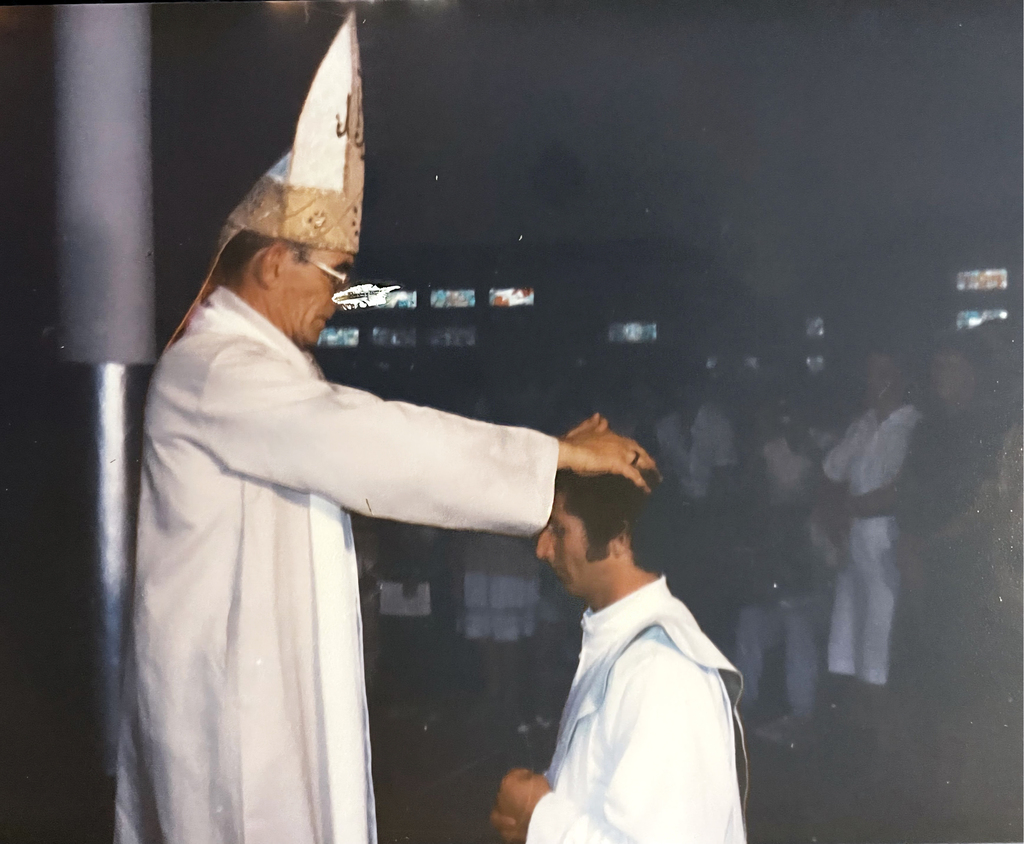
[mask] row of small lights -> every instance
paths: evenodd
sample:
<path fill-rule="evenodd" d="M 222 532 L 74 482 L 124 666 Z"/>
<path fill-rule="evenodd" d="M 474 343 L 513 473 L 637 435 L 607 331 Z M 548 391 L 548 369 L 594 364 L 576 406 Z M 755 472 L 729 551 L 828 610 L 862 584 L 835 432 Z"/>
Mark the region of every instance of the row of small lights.
<path fill-rule="evenodd" d="M 956 287 L 960 291 L 985 292 L 1007 290 L 1007 270 L 969 270 L 958 274 Z M 609 325 L 607 342 L 629 344 L 652 343 L 657 341 L 657 324 L 653 322 L 619 322 Z M 440 347 L 471 347 L 476 345 L 475 326 L 453 326 L 431 330 L 428 336 L 428 345 Z M 416 346 L 416 328 L 373 327 L 371 337 L 375 346 L 406 348 Z M 435 308 L 460 308 L 475 307 L 475 289 L 431 291 L 430 305 Z M 489 290 L 490 306 L 500 307 L 533 306 L 534 300 L 533 289 L 506 288 Z M 972 329 L 987 322 L 1007 320 L 1009 315 L 1005 308 L 975 310 L 962 310 L 956 315 L 957 329 Z M 319 340 L 319 346 L 351 348 L 359 346 L 359 327 L 325 328 Z M 810 340 L 820 340 L 824 337 L 825 327 L 823 316 L 813 316 L 806 319 L 805 332 Z M 401 291 L 384 307 L 416 308 L 416 291 Z M 810 373 L 817 374 L 824 370 L 825 358 L 821 353 L 806 356 L 806 367 Z M 760 370 L 760 362 L 756 356 L 745 356 L 744 368 L 754 371 Z M 715 370 L 718 364 L 718 356 L 709 356 L 706 362 L 707 370 Z"/>
<path fill-rule="evenodd" d="M 1006 290 L 1008 286 L 1008 275 L 1006 269 L 969 270 L 957 274 L 956 289 L 961 292 L 993 292 Z M 1008 309 L 1002 308 L 972 309 L 959 311 L 956 317 L 956 326 L 957 330 L 972 329 L 991 321 L 1006 321 L 1009 317 Z M 816 316 L 808 319 L 806 323 L 806 334 L 809 339 L 818 340 L 824 337 L 824 321 L 822 317 Z M 807 369 L 813 374 L 821 372 L 825 366 L 825 358 L 822 354 L 807 355 L 806 362 Z M 744 362 L 745 366 L 756 370 L 758 366 L 757 358 L 747 357 Z M 713 369 L 717 360 L 709 357 L 708 368 Z"/>
<path fill-rule="evenodd" d="M 988 269 L 960 272 L 957 276 L 956 288 L 960 292 L 996 292 L 1008 290 L 1008 274 L 1006 269 Z M 1003 308 L 989 308 L 985 309 L 965 309 L 958 312 L 956 318 L 956 328 L 960 330 L 976 328 L 988 322 L 1006 321 L 1009 317 L 1008 310 Z"/>
<path fill-rule="evenodd" d="M 472 308 L 476 306 L 476 291 L 472 289 L 436 289 L 430 291 L 430 307 L 435 308 Z M 490 288 L 487 301 L 491 307 L 510 307 L 533 306 L 535 301 L 533 288 Z M 370 306 L 377 308 L 414 309 L 418 306 L 418 294 L 416 290 L 406 290 L 399 289 L 388 292 L 383 303 Z M 389 282 L 371 282 L 379 287 L 388 288 L 394 286 Z"/>
<path fill-rule="evenodd" d="M 657 323 L 611 323 L 608 332 L 608 341 L 612 343 L 654 343 L 657 339 Z M 450 326 L 443 328 L 431 329 L 428 334 L 428 345 L 440 347 L 471 347 L 476 345 L 476 326 Z M 384 327 L 378 326 L 371 329 L 371 342 L 378 347 L 407 348 L 416 346 L 416 327 Z M 355 326 L 326 327 L 319 336 L 318 347 L 353 348 L 359 346 L 360 328 Z"/>

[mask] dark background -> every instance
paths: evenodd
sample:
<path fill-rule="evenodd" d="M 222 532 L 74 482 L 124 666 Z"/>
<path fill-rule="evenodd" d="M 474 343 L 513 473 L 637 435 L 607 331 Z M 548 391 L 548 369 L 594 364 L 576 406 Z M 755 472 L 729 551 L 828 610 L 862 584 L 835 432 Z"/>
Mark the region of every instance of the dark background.
<path fill-rule="evenodd" d="M 359 5 L 366 113 L 367 181 L 360 273 L 413 286 L 533 285 L 545 342 L 585 348 L 600 340 L 610 319 L 659 319 L 659 342 L 699 361 L 716 344 L 751 350 L 795 342 L 812 312 L 826 316 L 829 340 L 841 351 L 866 332 L 883 329 L 925 333 L 952 321 L 955 272 L 985 266 L 1009 268 L 1011 303 L 1019 305 L 1021 265 L 1021 10 L 1015 2 L 942 3 L 423 3 L 388 2 Z M 152 116 L 158 347 L 177 325 L 205 273 L 220 224 L 252 183 L 288 146 L 309 81 L 344 12 L 340 4 L 167 4 L 153 6 Z M 10 7 L 2 13 L 3 273 L 9 323 L 0 334 L 5 359 L 21 359 L 27 380 L 42 331 L 56 322 L 53 246 L 53 59 L 49 9 Z"/>
<path fill-rule="evenodd" d="M 1020 328 L 1022 248 L 1022 12 L 1019 2 L 533 2 L 438 2 L 360 4 L 367 157 L 365 211 L 359 273 L 420 289 L 419 311 L 359 314 L 351 324 L 475 322 L 479 341 L 474 350 L 320 351 L 327 374 L 390 395 L 453 408 L 465 400 L 470 386 L 500 370 L 565 381 L 580 367 L 656 382 L 687 380 L 709 354 L 757 355 L 804 381 L 804 319 L 825 316 L 827 371 L 807 389 L 849 408 L 858 398 L 844 378 L 867 338 L 894 332 L 913 343 L 950 324 L 967 299 L 954 291 L 957 270 L 1007 267 L 1011 289 L 989 298 Z M 76 441 L 83 428 L 67 367 L 57 361 L 52 8 L 4 7 L 0 9 L 0 469 L 0 657 L 10 678 L 0 713 L 13 739 L 0 770 L 0 840 L 58 840 L 70 827 L 104 823 L 107 783 L 95 772 L 88 711 L 88 575 L 80 552 L 86 499 Z M 341 4 L 167 3 L 152 8 L 152 119 L 158 348 L 177 326 L 205 273 L 221 222 L 258 176 L 287 149 L 309 82 L 344 13 Z M 659 339 L 651 348 L 611 348 L 603 341 L 610 320 L 657 320 Z M 471 313 L 430 312 L 425 291 L 436 286 L 475 287 L 484 304 Z M 537 306 L 517 312 L 488 312 L 488 286 L 535 287 Z"/>

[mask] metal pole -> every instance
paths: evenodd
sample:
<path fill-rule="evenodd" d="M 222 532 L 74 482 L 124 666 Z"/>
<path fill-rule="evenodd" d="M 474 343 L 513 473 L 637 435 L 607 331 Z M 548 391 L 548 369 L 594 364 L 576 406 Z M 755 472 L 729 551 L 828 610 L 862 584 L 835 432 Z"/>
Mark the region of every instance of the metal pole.
<path fill-rule="evenodd" d="M 57 164 L 57 213 L 63 358 L 90 380 L 94 503 L 92 560 L 97 606 L 95 655 L 99 711 L 106 771 L 115 772 L 122 628 L 133 562 L 138 432 L 142 411 L 142 391 L 133 387 L 147 376 L 154 357 L 154 326 L 149 78 L 150 52 L 149 7 L 141 5 L 67 5 L 56 8 Z"/>

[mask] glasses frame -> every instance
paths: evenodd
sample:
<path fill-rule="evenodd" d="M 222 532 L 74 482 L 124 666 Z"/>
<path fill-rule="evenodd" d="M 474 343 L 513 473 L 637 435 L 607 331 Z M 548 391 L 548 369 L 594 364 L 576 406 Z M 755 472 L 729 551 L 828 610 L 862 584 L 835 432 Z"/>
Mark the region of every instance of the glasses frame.
<path fill-rule="evenodd" d="M 298 259 L 319 269 L 331 279 L 333 288 L 332 301 L 341 308 L 349 310 L 359 308 L 372 307 L 367 302 L 368 297 L 385 295 L 401 287 L 397 285 L 382 288 L 372 283 L 353 286 L 354 276 L 352 267 L 342 272 L 321 262 L 309 258 L 308 254 L 304 249 L 297 252 Z"/>
<path fill-rule="evenodd" d="M 333 281 L 333 298 L 342 293 L 350 286 L 353 279 L 352 269 L 341 272 L 318 261 L 306 258 L 306 262 L 316 267 L 326 274 Z"/>

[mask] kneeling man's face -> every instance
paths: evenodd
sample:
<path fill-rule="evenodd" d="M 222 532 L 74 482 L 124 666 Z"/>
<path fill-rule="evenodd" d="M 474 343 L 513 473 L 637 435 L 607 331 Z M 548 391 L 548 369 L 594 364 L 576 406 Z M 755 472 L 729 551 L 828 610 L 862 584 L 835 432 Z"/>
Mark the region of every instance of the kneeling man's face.
<path fill-rule="evenodd" d="M 538 536 L 536 552 L 538 558 L 548 563 L 569 593 L 579 597 L 585 597 L 588 578 L 593 564 L 587 561 L 588 537 L 582 520 L 564 510 L 564 494 L 556 494 L 551 516 L 548 523 Z"/>

